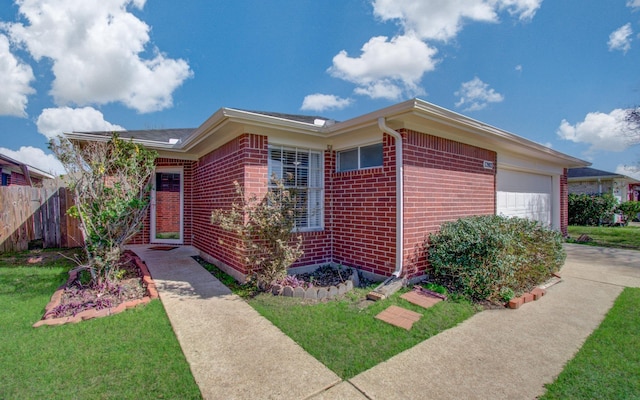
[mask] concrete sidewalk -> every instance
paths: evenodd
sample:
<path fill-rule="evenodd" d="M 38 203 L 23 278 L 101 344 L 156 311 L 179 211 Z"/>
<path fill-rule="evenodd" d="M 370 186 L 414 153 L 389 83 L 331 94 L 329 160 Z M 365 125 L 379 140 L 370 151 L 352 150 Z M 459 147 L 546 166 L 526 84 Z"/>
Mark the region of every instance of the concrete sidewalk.
<path fill-rule="evenodd" d="M 578 245 L 566 245 L 568 258 L 561 272 L 564 281 L 548 289 L 548 294 L 538 301 L 523 305 L 519 310 L 494 310 L 481 312 L 453 329 L 448 330 L 392 358 L 340 385 L 352 385 L 372 399 L 416 399 L 420 398 L 443 399 L 534 399 L 545 392 L 544 384 L 553 382 L 564 366 L 576 353 L 593 330 L 599 325 L 624 286 L 640 287 L 640 252 L 597 248 Z M 336 386 L 335 391 L 345 389 Z"/>
<path fill-rule="evenodd" d="M 204 270 L 189 256 L 197 254 L 193 248 L 181 247 L 167 252 L 150 250 L 145 246 L 130 246 L 147 264 L 159 290 L 160 296 L 192 371 L 205 399 L 448 399 L 533 399 L 544 393 L 544 384 L 552 382 L 581 346 L 588 335 L 598 326 L 624 286 L 640 287 L 640 252 L 571 245 L 566 245 L 568 258 L 561 272 L 564 281 L 548 289 L 546 296 L 517 310 L 494 310 L 482 312 L 459 325 L 413 347 L 345 382 L 321 364 Z"/>
<path fill-rule="evenodd" d="M 157 286 L 161 300 L 196 381 L 205 399 L 303 399 L 311 397 L 340 382 L 340 378 L 304 350 L 216 279 L 190 257 L 198 252 L 190 247 L 181 247 L 168 251 L 149 250 L 147 246 L 130 246 L 146 263 Z"/>

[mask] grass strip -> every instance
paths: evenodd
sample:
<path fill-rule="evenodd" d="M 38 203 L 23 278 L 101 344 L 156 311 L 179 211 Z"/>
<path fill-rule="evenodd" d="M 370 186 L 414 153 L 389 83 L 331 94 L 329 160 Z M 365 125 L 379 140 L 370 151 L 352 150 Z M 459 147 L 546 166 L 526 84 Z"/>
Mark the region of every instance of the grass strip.
<path fill-rule="evenodd" d="M 640 250 L 640 227 L 636 226 L 618 227 L 604 227 L 582 226 L 568 226 L 568 233 L 571 239 L 568 242 L 574 242 L 579 237 L 584 234 L 588 235 L 594 241 L 581 243 L 594 246 L 613 247 L 627 249 L 633 249 Z"/>
<path fill-rule="evenodd" d="M 154 300 L 146 306 L 133 309 L 117 315 L 55 327 L 31 328 L 32 324 L 42 317 L 43 309 L 58 286 L 65 282 L 72 263 L 63 259 L 37 266 L 27 266 L 23 257 L 18 256 L 0 260 L 0 329 L 0 378 L 0 398 L 43 399 L 93 398 L 98 399 L 131 399 L 164 398 L 197 399 L 201 396 L 160 301 Z"/>
<path fill-rule="evenodd" d="M 400 298 L 400 294 L 405 291 L 399 292 L 388 298 L 363 308 L 361 304 L 368 291 L 367 289 L 355 289 L 342 299 L 319 303 L 309 303 L 299 299 L 262 294 L 249 300 L 249 304 L 312 355 L 342 378 L 348 379 L 437 334 L 456 325 L 473 315 L 478 309 L 469 302 L 444 301 L 428 309 L 416 306 Z M 397 305 L 424 315 L 409 331 L 390 325 L 375 318 L 375 316 L 391 305 Z"/>
<path fill-rule="evenodd" d="M 258 294 L 252 285 L 241 285 L 214 265 L 198 258 L 200 264 L 236 294 L 244 298 L 250 305 L 313 356 L 342 378 L 348 379 L 437 334 L 458 324 L 476 313 L 480 308 L 465 300 L 443 301 L 428 309 L 421 308 L 399 297 L 409 289 L 403 289 L 389 298 L 372 304 L 364 302 L 367 293 L 374 288 L 357 288 L 338 299 L 321 302 L 274 295 L 267 293 Z M 392 304 L 420 313 L 424 316 L 408 331 L 388 324 L 374 317 Z"/>
<path fill-rule="evenodd" d="M 547 385 L 547 392 L 541 399 L 547 400 L 560 399 L 640 399 L 640 381 L 639 377 L 640 367 L 640 334 L 638 330 L 640 326 L 640 288 L 625 288 L 612 307 L 601 324 L 588 338 L 580 350 L 573 359 L 569 361 L 554 383 Z"/>

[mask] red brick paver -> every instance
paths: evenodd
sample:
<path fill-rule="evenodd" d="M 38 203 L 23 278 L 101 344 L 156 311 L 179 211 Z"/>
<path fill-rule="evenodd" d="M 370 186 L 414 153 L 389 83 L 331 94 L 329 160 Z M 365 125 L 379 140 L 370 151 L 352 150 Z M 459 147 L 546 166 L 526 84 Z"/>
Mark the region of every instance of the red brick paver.
<path fill-rule="evenodd" d="M 431 307 L 441 301 L 443 299 L 438 298 L 414 291 L 412 291 L 404 294 L 400 297 L 414 304 L 422 307 L 427 308 Z"/>
<path fill-rule="evenodd" d="M 402 328 L 407 330 L 411 329 L 412 325 L 423 316 L 419 313 L 405 309 L 404 308 L 392 305 L 374 317 L 388 323 Z"/>

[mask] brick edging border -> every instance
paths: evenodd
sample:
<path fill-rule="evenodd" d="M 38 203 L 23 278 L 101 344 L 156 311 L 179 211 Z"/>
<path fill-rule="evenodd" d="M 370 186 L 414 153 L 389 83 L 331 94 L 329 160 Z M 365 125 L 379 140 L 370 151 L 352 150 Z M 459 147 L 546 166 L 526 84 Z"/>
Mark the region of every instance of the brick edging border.
<path fill-rule="evenodd" d="M 31 325 L 35 328 L 45 325 L 54 326 L 70 323 L 77 323 L 84 320 L 103 317 L 120 313 L 128 309 L 136 307 L 140 305 L 149 303 L 151 300 L 159 297 L 156 286 L 145 263 L 134 252 L 127 250 L 124 254 L 130 255 L 141 272 L 143 284 L 146 284 L 146 290 L 147 294 L 143 298 L 124 302 L 115 307 L 112 307 L 99 310 L 91 309 L 82 311 L 74 316 L 63 317 L 59 318 L 44 318 Z M 66 287 L 77 278 L 78 270 L 74 269 L 69 272 L 69 277 L 66 283 L 59 287 L 52 296 L 50 301 L 45 307 L 44 315 L 46 316 L 48 312 L 60 304 L 63 292 Z"/>
<path fill-rule="evenodd" d="M 561 276 L 555 272 L 552 278 L 545 283 L 536 287 L 529 292 L 523 294 L 522 296 L 516 297 L 508 301 L 508 302 L 504 305 L 510 309 L 517 309 L 523 304 L 538 300 L 546 294 L 546 290 L 550 287 L 559 283 L 562 282 Z"/>
<path fill-rule="evenodd" d="M 353 290 L 354 286 L 354 282 L 357 278 L 357 272 L 354 271 L 351 277 L 344 282 L 337 285 L 338 286 L 322 287 L 323 286 L 317 287 L 313 286 L 306 289 L 299 287 L 293 287 L 286 285 L 275 284 L 271 289 L 272 295 L 317 300 L 332 299 Z"/>

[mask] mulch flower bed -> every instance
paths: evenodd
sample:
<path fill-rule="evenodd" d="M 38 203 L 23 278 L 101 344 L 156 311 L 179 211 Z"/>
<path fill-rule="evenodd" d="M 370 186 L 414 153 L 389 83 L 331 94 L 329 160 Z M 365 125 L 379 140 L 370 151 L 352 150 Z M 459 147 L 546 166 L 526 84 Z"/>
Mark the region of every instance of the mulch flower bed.
<path fill-rule="evenodd" d="M 130 251 L 124 251 L 122 259 L 120 269 L 123 270 L 121 278 L 116 284 L 105 284 L 100 287 L 92 287 L 83 285 L 79 276 L 81 268 L 77 268 L 69 271 L 69 279 L 53 295 L 51 300 L 45 308 L 45 313 L 41 320 L 35 323 L 32 327 L 38 327 L 44 325 L 59 325 L 67 323 L 76 323 L 84 320 L 116 314 L 139 305 L 148 303 L 150 300 L 158 297 L 158 293 L 146 265 L 136 254 Z"/>
<path fill-rule="evenodd" d="M 358 280 L 357 272 L 349 268 L 335 268 L 327 265 L 319 267 L 313 272 L 294 275 L 290 275 L 273 285 L 271 289 L 271 294 L 289 297 L 295 297 L 313 300 L 328 300 L 344 294 L 354 288 L 354 281 Z"/>

